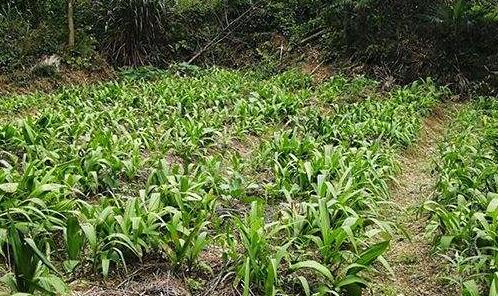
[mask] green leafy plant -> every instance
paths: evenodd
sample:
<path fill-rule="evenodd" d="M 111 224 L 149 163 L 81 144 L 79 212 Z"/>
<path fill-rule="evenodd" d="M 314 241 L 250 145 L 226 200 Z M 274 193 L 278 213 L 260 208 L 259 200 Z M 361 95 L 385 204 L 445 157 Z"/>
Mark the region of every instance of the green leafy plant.
<path fill-rule="evenodd" d="M 10 286 L 11 290 L 23 293 L 33 293 L 36 291 L 41 291 L 53 295 L 66 293 L 67 288 L 63 280 L 59 277 L 56 269 L 53 264 L 49 261 L 45 255 L 38 247 L 33 239 L 25 237 L 23 233 L 13 226 L 8 230 L 8 247 L 12 255 L 13 261 L 13 265 L 14 275 L 8 274 L 1 279 Z M 57 275 L 50 274 L 50 271 Z"/>
<path fill-rule="evenodd" d="M 249 71 L 230 71 L 217 68 L 201 69 L 177 67 L 169 71 L 127 70 L 122 80 L 93 85 L 62 89 L 52 94 L 38 94 L 8 97 L 0 102 L 0 115 L 15 119 L 0 123 L 0 252 L 11 248 L 9 238 L 13 225 L 21 231 L 18 247 L 35 265 L 25 270 L 27 282 L 18 281 L 24 290 L 42 289 L 55 293 L 55 288 L 37 278 L 56 274 L 48 264 L 65 269 L 64 280 L 78 279 L 81 274 L 100 275 L 107 279 L 152 258 L 161 258 L 174 272 L 193 276 L 211 270 L 202 253 L 211 248 L 226 247 L 222 271 L 234 275 L 236 288 L 243 294 L 257 293 L 266 295 L 328 293 L 356 295 L 367 283 L 366 272 L 375 272 L 375 261 L 390 270 L 382 256 L 396 227 L 381 214 L 380 207 L 389 201 L 388 185 L 397 173 L 396 153 L 417 139 L 422 120 L 446 92 L 429 80 L 394 89 L 388 93 L 376 92 L 376 83 L 361 77 L 351 80 L 339 76 L 319 86 L 312 84 L 310 75 L 292 71 L 268 77 Z M 490 213 L 469 218 L 473 227 L 479 226 L 479 240 L 487 244 L 496 237 L 487 229 L 495 226 Z M 493 199 L 476 193 L 477 199 L 465 199 L 488 209 Z M 445 241 L 459 241 L 469 230 L 456 227 L 454 238 Z M 494 185 L 493 170 L 484 170 L 487 185 Z M 40 255 L 29 245 L 30 239 L 36 242 Z M 491 130 L 487 134 L 490 140 L 497 137 Z M 451 191 L 453 187 L 442 185 L 440 189 Z M 459 212 L 445 209 L 449 216 Z"/>
<path fill-rule="evenodd" d="M 236 229 L 239 233 L 240 237 L 240 241 L 246 253 L 236 259 L 238 263 L 237 269 L 236 286 L 241 280 L 243 283 L 243 295 L 248 296 L 253 287 L 260 291 L 264 291 L 264 295 L 276 295 L 278 284 L 281 280 L 278 274 L 282 260 L 288 255 L 287 250 L 292 242 L 291 241 L 280 247 L 276 248 L 273 256 L 272 246 L 270 242 L 271 238 L 276 235 L 281 227 L 271 224 L 267 225 L 264 220 L 264 214 L 262 205 L 256 201 L 251 204 L 251 209 L 248 215 L 243 219 L 236 219 L 235 223 Z"/>
<path fill-rule="evenodd" d="M 497 246 L 496 241 L 498 198 L 497 192 L 498 186 L 496 175 L 498 168 L 496 164 L 496 128 L 498 124 L 498 106 L 492 98 L 482 98 L 459 112 L 455 125 L 450 128 L 446 139 L 440 149 L 441 158 L 438 163 L 439 178 L 437 184 L 437 200 L 426 202 L 424 209 L 432 215 L 432 220 L 427 229 L 428 233 L 434 238 L 434 245 L 455 267 L 458 273 L 452 281 L 460 286 L 468 295 L 481 295 L 479 287 L 486 285 L 491 296 L 496 289 L 494 275 L 496 269 L 495 262 Z"/>
<path fill-rule="evenodd" d="M 100 20 L 99 18 L 100 25 L 104 32 L 103 38 L 104 50 L 116 63 L 123 65 L 145 65 L 152 56 L 150 55 L 152 51 L 156 52 L 166 47 L 161 47 L 161 40 L 164 40 L 166 29 L 169 19 L 168 14 L 172 4 L 167 1 L 147 0 L 136 0 L 130 1 L 114 0 L 112 1 L 97 1 Z"/>

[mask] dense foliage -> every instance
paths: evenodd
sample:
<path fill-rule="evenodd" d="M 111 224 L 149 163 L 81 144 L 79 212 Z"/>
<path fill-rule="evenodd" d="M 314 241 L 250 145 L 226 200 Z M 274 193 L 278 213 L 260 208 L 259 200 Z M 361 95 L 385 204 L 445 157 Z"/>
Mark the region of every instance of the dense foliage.
<path fill-rule="evenodd" d="M 337 1 L 227 0 L 198 1 L 194 0 L 104 0 L 100 1 L 76 0 L 76 47 L 65 49 L 66 39 L 65 0 L 9 0 L 0 4 L 0 35 L 8 37 L 0 40 L 0 70 L 15 70 L 31 64 L 45 54 L 59 53 L 71 66 L 90 67 L 96 63 L 95 54 L 99 53 L 114 65 L 145 65 L 166 66 L 172 61 L 186 61 L 202 52 L 195 62 L 239 67 L 264 61 L 278 68 L 285 67 L 285 58 L 297 56 L 311 46 L 319 49 L 325 61 L 339 65 L 352 63 L 365 66 L 362 71 L 383 79 L 393 79 L 398 82 L 409 83 L 420 78 L 431 77 L 460 91 L 496 92 L 497 81 L 498 7 L 496 0 L 411 0 L 401 1 L 367 0 L 362 1 L 346 0 Z"/>
<path fill-rule="evenodd" d="M 306 294 L 357 295 L 369 283 L 364 270 L 372 270 L 374 262 L 379 261 L 390 270 L 382 256 L 396 227 L 382 216 L 378 206 L 389 201 L 388 184 L 396 172 L 395 153 L 416 138 L 423 116 L 427 115 L 444 92 L 429 81 L 414 84 L 382 95 L 375 91 L 375 82 L 362 77 L 352 80 L 337 76 L 321 86 L 312 85 L 310 77 L 294 71 L 265 79 L 253 73 L 232 72 L 218 69 L 204 70 L 189 67 L 191 74 L 184 77 L 161 71 L 133 71 L 125 73 L 121 81 L 92 86 L 66 89 L 52 95 L 37 94 L 4 98 L 0 104 L 1 119 L 9 118 L 0 125 L 0 253 L 9 272 L 1 278 L 11 291 L 30 293 L 37 291 L 50 294 L 65 293 L 68 288 L 64 282 L 79 276 L 98 274 L 105 278 L 148 258 L 167 262 L 172 272 L 187 275 L 201 266 L 200 256 L 209 246 L 223 249 L 224 274 L 243 295 Z"/>
<path fill-rule="evenodd" d="M 498 291 L 497 255 L 498 241 L 496 236 L 498 228 L 498 149 L 497 145 L 498 127 L 498 104 L 494 98 L 483 98 L 460 111 L 454 126 L 450 130 L 446 140 L 441 147 L 441 160 L 438 166 L 438 171 L 440 175 L 437 185 L 438 199 L 426 203 L 425 208 L 432 213 L 433 218 L 428 227 L 429 233 L 433 235 L 435 244 L 440 251 L 450 253 L 447 257 L 458 271 L 458 277 L 453 280 L 463 287 L 469 295 L 480 295 L 477 287 L 484 283 L 488 287 L 490 295 L 496 295 Z"/>

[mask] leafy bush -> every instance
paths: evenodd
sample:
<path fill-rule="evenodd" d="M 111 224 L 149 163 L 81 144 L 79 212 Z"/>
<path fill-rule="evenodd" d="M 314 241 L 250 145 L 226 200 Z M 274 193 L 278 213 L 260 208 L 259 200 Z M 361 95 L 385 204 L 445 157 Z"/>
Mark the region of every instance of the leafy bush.
<path fill-rule="evenodd" d="M 100 32 L 101 45 L 104 52 L 111 61 L 119 65 L 143 65 L 153 63 L 157 65 L 163 64 L 162 58 L 164 54 L 162 51 L 168 50 L 169 43 L 167 34 L 171 16 L 170 13 L 172 1 L 148 0 L 114 0 L 112 1 L 97 1 L 97 12 Z"/>
<path fill-rule="evenodd" d="M 23 69 L 32 65 L 43 55 L 55 53 L 59 50 L 61 35 L 59 31 L 55 30 L 48 24 L 44 22 L 40 22 L 36 25 L 28 21 L 27 16 L 15 6 L 6 5 L 8 6 L 0 6 L 0 34 L 5 37 L 0 40 L 0 69 L 3 71 L 12 71 L 16 69 Z"/>

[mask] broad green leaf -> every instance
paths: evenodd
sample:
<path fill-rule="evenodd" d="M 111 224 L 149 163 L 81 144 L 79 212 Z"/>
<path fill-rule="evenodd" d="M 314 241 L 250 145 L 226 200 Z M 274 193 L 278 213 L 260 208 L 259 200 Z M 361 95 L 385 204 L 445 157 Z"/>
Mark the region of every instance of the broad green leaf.
<path fill-rule="evenodd" d="M 84 223 L 80 225 L 89 243 L 91 248 L 95 251 L 97 247 L 97 237 L 96 232 L 94 226 L 88 223 Z"/>
<path fill-rule="evenodd" d="M 496 283 L 496 277 L 495 280 L 494 278 L 490 287 L 490 289 L 489 296 L 497 296 L 498 294 L 498 287 Z"/>
<path fill-rule="evenodd" d="M 487 208 L 487 213 L 492 217 L 495 219 L 498 217 L 498 197 L 494 197 L 490 202 Z"/>
<path fill-rule="evenodd" d="M 51 275 L 47 276 L 44 276 L 36 278 L 38 285 L 44 289 L 46 291 L 48 291 L 54 294 L 60 294 L 62 295 L 67 294 L 68 287 L 66 285 L 63 280 L 58 277 Z"/>
<path fill-rule="evenodd" d="M 304 165 L 305 170 L 307 175 L 308 181 L 311 182 L 312 180 L 313 174 L 313 170 L 312 166 L 310 162 L 305 162 Z"/>
<path fill-rule="evenodd" d="M 454 236 L 442 236 L 440 240 L 439 246 L 442 250 L 446 250 L 450 247 L 452 242 L 454 238 Z"/>
<path fill-rule="evenodd" d="M 109 274 L 109 271 L 110 261 L 107 257 L 103 257 L 101 260 L 102 273 L 105 279 L 106 278 L 107 278 Z"/>
<path fill-rule="evenodd" d="M 36 197 L 40 196 L 43 193 L 47 192 L 51 192 L 56 191 L 64 187 L 64 185 L 51 183 L 49 184 L 44 184 L 37 187 L 29 196 Z"/>
<path fill-rule="evenodd" d="M 79 265 L 80 261 L 76 260 L 65 260 L 63 263 L 64 268 L 67 272 L 72 273 L 77 266 Z"/>
<path fill-rule="evenodd" d="M 48 267 L 53 271 L 58 274 L 60 274 L 59 273 L 55 267 L 46 257 L 36 245 L 34 241 L 30 238 L 25 238 L 26 243 L 30 246 L 40 260 Z"/>
<path fill-rule="evenodd" d="M 84 236 L 81 230 L 78 219 L 73 216 L 68 216 L 66 224 L 66 239 L 67 249 L 69 260 L 77 260 L 80 252 L 82 249 L 84 241 Z"/>
<path fill-rule="evenodd" d="M 498 272 L 494 272 L 496 273 L 493 275 L 493 279 L 490 288 L 489 296 L 498 296 Z"/>
<path fill-rule="evenodd" d="M 367 286 L 368 283 L 362 278 L 355 275 L 348 275 L 347 277 L 336 284 L 336 287 L 343 287 L 354 284 L 357 284 L 361 286 Z"/>
<path fill-rule="evenodd" d="M 318 272 L 328 279 L 328 280 L 333 281 L 333 276 L 329 269 L 325 266 L 313 260 L 308 260 L 306 261 L 298 262 L 298 263 L 291 265 L 290 269 L 293 270 L 298 270 L 303 268 L 312 269 Z"/>
<path fill-rule="evenodd" d="M 385 252 L 389 245 L 390 241 L 385 241 L 374 245 L 370 247 L 360 255 L 358 259 L 354 262 L 357 264 L 361 266 L 365 266 L 366 267 L 370 265 L 380 256 Z M 348 275 L 352 275 L 357 273 L 363 268 L 361 268 L 357 266 L 348 270 Z"/>
<path fill-rule="evenodd" d="M 298 280 L 299 280 L 306 296 L 311 296 L 311 292 L 309 284 L 306 278 L 302 276 L 298 276 Z"/>
<path fill-rule="evenodd" d="M 466 296 L 480 296 L 479 288 L 478 286 L 474 280 L 468 280 L 463 283 L 464 288 L 463 295 Z"/>
<path fill-rule="evenodd" d="M 16 191 L 18 187 L 18 183 L 2 183 L 4 184 L 0 184 L 0 190 L 1 190 L 7 193 L 12 193 L 16 192 Z"/>
<path fill-rule="evenodd" d="M 251 271 L 250 264 L 250 258 L 248 257 L 245 262 L 244 267 L 244 285 L 243 296 L 249 296 L 250 290 L 250 275 Z"/>

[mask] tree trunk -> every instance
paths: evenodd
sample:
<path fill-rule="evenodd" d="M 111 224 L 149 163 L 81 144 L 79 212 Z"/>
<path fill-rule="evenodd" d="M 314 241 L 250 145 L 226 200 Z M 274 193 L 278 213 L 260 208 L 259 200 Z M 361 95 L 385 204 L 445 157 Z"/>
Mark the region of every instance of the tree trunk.
<path fill-rule="evenodd" d="M 67 11 L 68 31 L 68 45 L 70 48 L 74 47 L 75 42 L 75 38 L 74 19 L 74 0 L 67 0 Z"/>

